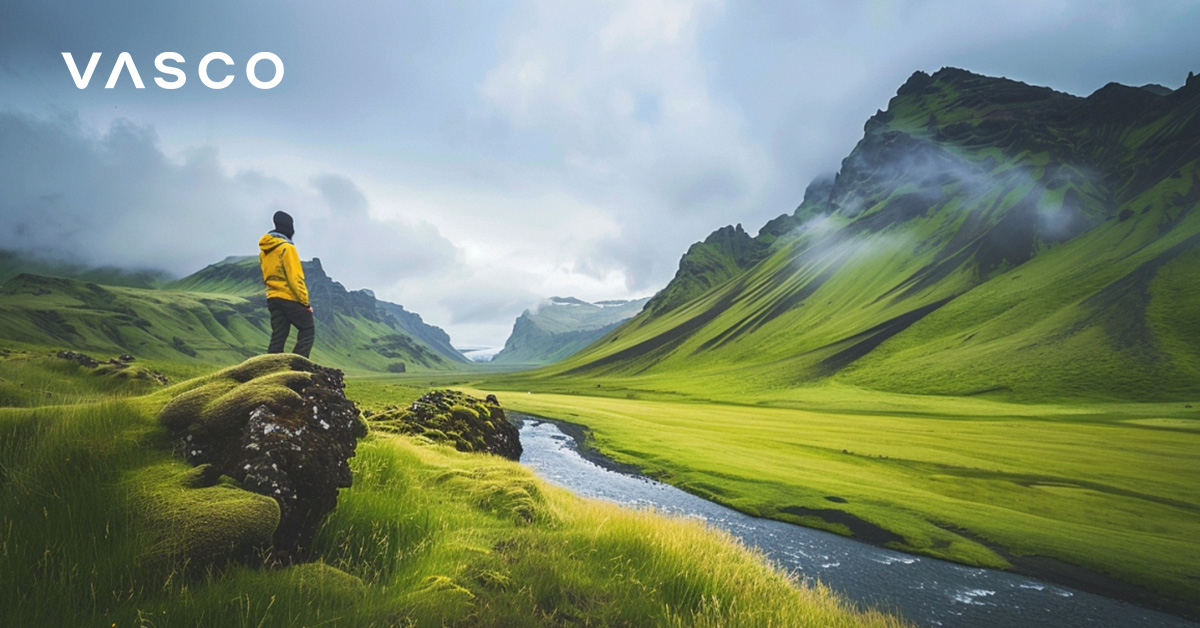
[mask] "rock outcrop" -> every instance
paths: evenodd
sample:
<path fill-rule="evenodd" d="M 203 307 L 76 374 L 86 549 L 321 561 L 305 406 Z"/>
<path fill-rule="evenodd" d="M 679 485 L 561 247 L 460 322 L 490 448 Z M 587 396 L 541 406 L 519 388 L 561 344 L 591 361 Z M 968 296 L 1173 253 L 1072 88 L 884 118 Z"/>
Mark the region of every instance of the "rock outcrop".
<path fill-rule="evenodd" d="M 163 408 L 159 420 L 178 441 L 183 456 L 193 465 L 210 465 L 210 476 L 227 475 L 247 490 L 273 498 L 279 505 L 281 519 L 272 539 L 276 556 L 287 556 L 305 550 L 325 516 L 336 506 L 338 489 L 351 486 L 352 477 L 347 460 L 355 454 L 357 439 L 367 434 L 356 405 L 345 397 L 342 371 L 323 367 L 294 354 L 259 356 L 200 381 L 198 386 L 180 394 Z"/>
<path fill-rule="evenodd" d="M 142 380 L 162 385 L 166 385 L 170 382 L 166 376 L 158 372 L 139 366 L 134 365 L 136 358 L 128 354 L 123 354 L 105 362 L 101 362 L 89 355 L 74 351 L 64 350 L 55 354 L 58 358 L 74 362 L 86 368 L 95 369 L 98 375 L 115 377 L 119 379 Z"/>
<path fill-rule="evenodd" d="M 452 390 L 436 390 L 425 394 L 405 408 L 388 410 L 369 417 L 371 428 L 403 434 L 423 436 L 435 441 L 453 444 L 458 451 L 491 453 L 513 460 L 519 460 L 522 450 L 517 427 L 509 421 L 493 394 L 483 400 Z"/>

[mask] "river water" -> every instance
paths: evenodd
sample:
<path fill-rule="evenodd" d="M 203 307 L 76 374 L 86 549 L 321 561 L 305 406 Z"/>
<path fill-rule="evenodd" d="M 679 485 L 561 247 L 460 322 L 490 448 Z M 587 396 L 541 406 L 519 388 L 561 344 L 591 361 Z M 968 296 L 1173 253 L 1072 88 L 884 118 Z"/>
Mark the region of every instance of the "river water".
<path fill-rule="evenodd" d="M 816 579 L 856 603 L 895 613 L 921 626 L 981 628 L 1074 627 L 1200 628 L 1200 624 L 1117 600 L 997 570 L 981 569 L 880 548 L 830 533 L 748 515 L 705 500 L 671 486 L 644 477 L 617 472 L 595 464 L 579 455 L 576 442 L 551 422 L 510 411 L 509 416 L 521 421 L 520 437 L 524 452 L 520 461 L 548 481 L 583 496 L 605 500 L 637 508 L 653 508 L 669 514 L 703 519 L 713 526 L 727 530 L 747 544 L 761 549 L 780 567 L 800 580 Z"/>

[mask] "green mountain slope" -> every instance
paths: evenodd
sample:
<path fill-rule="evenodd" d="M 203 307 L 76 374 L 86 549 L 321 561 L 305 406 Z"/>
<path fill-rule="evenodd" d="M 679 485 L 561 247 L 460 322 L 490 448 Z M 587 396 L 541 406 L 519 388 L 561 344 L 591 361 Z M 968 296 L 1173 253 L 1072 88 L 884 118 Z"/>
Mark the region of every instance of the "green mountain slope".
<path fill-rule="evenodd" d="M 0 286 L 0 338 L 27 343 L 114 354 L 131 353 L 139 357 L 176 361 L 229 364 L 263 352 L 271 331 L 260 276 L 252 290 L 249 278 L 259 271 L 256 259 L 234 259 L 210 266 L 196 274 L 155 289 L 108 286 L 71 279 L 20 274 Z M 425 325 L 419 317 L 394 304 L 377 301 L 369 291 L 348 291 L 325 274 L 317 259 L 304 264 L 318 324 L 313 360 L 342 368 L 374 370 L 443 370 L 467 362 L 452 346 L 442 330 Z"/>
<path fill-rule="evenodd" d="M 914 73 L 884 110 L 866 122 L 864 136 L 833 179 L 814 182 L 796 213 L 776 218 L 752 240 L 727 227 L 687 252 L 675 279 L 640 315 L 582 353 L 535 375 L 623 378 L 716 397 L 760 396 L 822 380 L 892 391 L 944 394 L 1005 393 L 1021 397 L 1108 396 L 1135 399 L 1184 398 L 1200 394 L 1200 220 L 1200 79 L 1192 78 L 1178 91 L 1110 85 L 1085 98 L 945 68 L 933 75 Z M 711 242 L 737 237 L 739 258 Z"/>
<path fill-rule="evenodd" d="M 256 296 L 263 293 L 263 282 L 257 256 L 230 256 L 219 262 L 208 266 L 186 277 L 166 283 L 163 288 L 172 290 L 217 293 L 241 296 Z M 307 280 L 310 269 L 302 262 Z"/>
<path fill-rule="evenodd" d="M 526 310 L 516 321 L 504 348 L 491 361 L 503 364 L 545 364 L 564 359 L 590 344 L 642 310 L 649 299 L 610 301 L 588 303 L 572 297 L 553 297 L 534 310 Z"/>
<path fill-rule="evenodd" d="M 326 274 L 318 257 L 302 263 L 315 315 L 319 323 L 330 323 L 335 312 L 385 324 L 408 336 L 450 363 L 469 364 L 469 360 L 451 345 L 450 336 L 441 328 L 425 323 L 419 314 L 407 311 L 403 306 L 377 299 L 372 291 L 366 289 L 349 291 Z M 165 287 L 179 290 L 220 293 L 259 299 L 264 304 L 262 277 L 257 256 L 231 256 L 182 279 L 169 283 Z"/>

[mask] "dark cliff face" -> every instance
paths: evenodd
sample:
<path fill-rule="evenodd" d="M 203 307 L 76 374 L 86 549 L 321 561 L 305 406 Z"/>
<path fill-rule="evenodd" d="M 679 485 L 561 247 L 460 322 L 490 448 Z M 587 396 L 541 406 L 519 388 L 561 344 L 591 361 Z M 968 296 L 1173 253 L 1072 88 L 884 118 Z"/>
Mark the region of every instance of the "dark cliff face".
<path fill-rule="evenodd" d="M 331 325 L 335 313 L 385 324 L 432 348 L 439 356 L 452 362 L 468 363 L 467 358 L 451 345 L 449 335 L 442 329 L 425 323 L 419 314 L 407 311 L 403 306 L 377 299 L 371 290 L 349 290 L 326 274 L 318 257 L 308 262 L 302 262 L 312 302 L 321 306 L 313 309 L 318 320 Z"/>
<path fill-rule="evenodd" d="M 357 317 L 376 322 L 383 322 L 382 314 L 377 306 L 375 297 L 365 290 L 348 291 L 342 284 L 331 279 L 325 272 L 318 258 L 302 263 L 311 302 L 314 306 L 314 315 L 317 320 L 326 324 L 333 323 L 335 313 L 347 316 Z"/>
<path fill-rule="evenodd" d="M 402 328 L 415 338 L 424 342 L 452 361 L 467 363 L 470 361 L 462 353 L 452 346 L 450 336 L 439 327 L 425 323 L 419 314 L 407 311 L 403 306 L 385 301 L 377 301 L 377 306 L 383 314 L 392 316 Z"/>
<path fill-rule="evenodd" d="M 752 237 L 744 230 L 740 223 L 735 226 L 725 226 L 713 232 L 702 242 L 692 245 L 681 259 L 676 275 L 668 285 L 650 300 L 645 309 L 648 314 L 655 315 L 667 312 L 749 268 L 763 259 L 769 248 L 766 242 Z"/>

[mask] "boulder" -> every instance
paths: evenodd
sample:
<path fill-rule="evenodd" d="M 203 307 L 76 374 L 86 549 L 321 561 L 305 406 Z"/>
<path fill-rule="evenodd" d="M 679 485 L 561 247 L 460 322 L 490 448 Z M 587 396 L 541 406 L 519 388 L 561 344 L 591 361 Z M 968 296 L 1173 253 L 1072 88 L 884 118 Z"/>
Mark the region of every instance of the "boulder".
<path fill-rule="evenodd" d="M 367 434 L 356 405 L 345 397 L 343 373 L 292 354 L 260 356 L 200 381 L 195 387 L 178 395 L 162 409 L 159 419 L 176 440 L 183 456 L 194 465 L 211 465 L 215 473 L 230 476 L 245 489 L 272 498 L 279 504 L 280 520 L 272 541 L 276 556 L 291 556 L 308 546 L 325 516 L 336 506 L 338 488 L 350 487 L 353 478 L 347 460 L 355 454 L 358 439 Z"/>
<path fill-rule="evenodd" d="M 436 390 L 425 394 L 405 408 L 388 410 L 371 416 L 369 424 L 375 429 L 410 435 L 421 435 L 436 441 L 452 444 L 458 451 L 491 453 L 513 460 L 519 460 L 522 450 L 517 427 L 509 421 L 494 394 L 482 400 L 456 390 Z"/>

